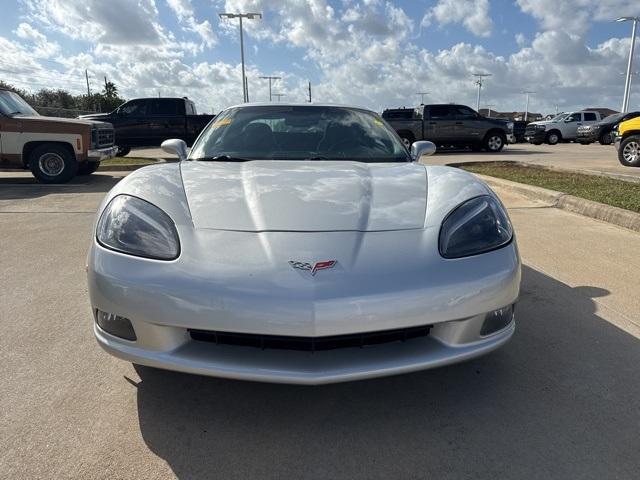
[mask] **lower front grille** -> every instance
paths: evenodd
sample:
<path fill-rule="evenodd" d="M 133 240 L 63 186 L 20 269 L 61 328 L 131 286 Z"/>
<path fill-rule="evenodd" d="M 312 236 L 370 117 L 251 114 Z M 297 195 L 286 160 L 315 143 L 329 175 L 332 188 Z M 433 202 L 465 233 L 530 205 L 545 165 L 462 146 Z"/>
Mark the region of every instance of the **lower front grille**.
<path fill-rule="evenodd" d="M 189 330 L 192 339 L 201 342 L 206 342 L 224 345 L 231 345 L 253 347 L 263 349 L 270 349 L 308 351 L 323 351 L 344 348 L 363 347 L 412 339 L 428 336 L 431 326 L 429 325 L 374 332 L 321 337 L 298 337 L 235 333 L 198 330 Z"/>

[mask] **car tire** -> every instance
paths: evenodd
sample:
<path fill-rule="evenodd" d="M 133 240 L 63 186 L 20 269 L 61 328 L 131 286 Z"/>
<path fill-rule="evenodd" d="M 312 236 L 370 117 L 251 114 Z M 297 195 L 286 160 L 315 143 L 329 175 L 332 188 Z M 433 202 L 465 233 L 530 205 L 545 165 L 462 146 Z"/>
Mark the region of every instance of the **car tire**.
<path fill-rule="evenodd" d="M 613 142 L 613 140 L 611 132 L 607 133 L 605 133 L 601 135 L 599 139 L 599 143 L 602 145 L 611 145 Z"/>
<path fill-rule="evenodd" d="M 640 167 L 640 135 L 632 135 L 622 140 L 618 153 L 618 158 L 620 163 L 625 166 L 634 167 Z"/>
<path fill-rule="evenodd" d="M 48 184 L 59 183 L 66 183 L 76 176 L 78 169 L 78 165 L 74 153 L 70 148 L 63 145 L 53 143 L 38 145 L 29 155 L 29 167 L 33 175 L 39 182 Z"/>
<path fill-rule="evenodd" d="M 78 171 L 78 175 L 89 175 L 97 171 L 100 165 L 100 162 L 86 162 L 80 165 L 79 166 Z"/>
<path fill-rule="evenodd" d="M 495 131 L 493 132 L 489 132 L 484 139 L 483 146 L 486 151 L 492 153 L 496 153 L 501 151 L 506 143 L 506 137 L 504 133 Z"/>
<path fill-rule="evenodd" d="M 562 140 L 562 136 L 559 131 L 553 130 L 546 135 L 545 142 L 550 145 L 555 145 L 561 141 Z"/>
<path fill-rule="evenodd" d="M 118 150 L 116 155 L 120 157 L 124 157 L 125 156 L 131 151 L 131 147 L 125 146 L 117 146 Z"/>
<path fill-rule="evenodd" d="M 411 145 L 415 142 L 415 138 L 411 132 L 410 132 L 403 131 L 398 133 L 403 143 L 407 149 L 407 150 L 411 150 Z"/>

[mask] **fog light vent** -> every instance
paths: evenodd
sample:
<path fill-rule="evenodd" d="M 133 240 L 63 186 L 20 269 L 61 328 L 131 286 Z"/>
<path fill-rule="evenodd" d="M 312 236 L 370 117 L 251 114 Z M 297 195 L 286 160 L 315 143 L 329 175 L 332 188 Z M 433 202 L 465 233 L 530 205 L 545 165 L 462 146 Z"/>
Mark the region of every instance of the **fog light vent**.
<path fill-rule="evenodd" d="M 100 328 L 110 334 L 128 340 L 135 341 L 137 338 L 132 325 L 129 319 L 114 314 L 96 310 L 96 322 Z"/>
<path fill-rule="evenodd" d="M 482 336 L 488 335 L 503 329 L 509 325 L 513 319 L 514 313 L 514 305 L 510 305 L 494 311 L 487 314 L 481 329 L 480 334 Z"/>

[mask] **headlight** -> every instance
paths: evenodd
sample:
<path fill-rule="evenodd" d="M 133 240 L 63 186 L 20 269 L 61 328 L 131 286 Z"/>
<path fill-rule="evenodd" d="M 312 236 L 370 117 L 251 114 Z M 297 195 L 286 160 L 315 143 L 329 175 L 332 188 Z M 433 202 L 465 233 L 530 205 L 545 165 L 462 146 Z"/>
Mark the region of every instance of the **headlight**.
<path fill-rule="evenodd" d="M 509 131 L 512 132 L 513 132 L 514 128 L 514 122 L 507 122 L 506 126 Z"/>
<path fill-rule="evenodd" d="M 504 209 L 500 203 L 491 196 L 480 196 L 467 201 L 454 209 L 444 220 L 441 228 L 439 242 L 439 251 L 442 256 L 449 259 L 469 256 L 486 252 L 502 247 L 511 241 L 513 234 L 512 226 Z"/>
<path fill-rule="evenodd" d="M 179 238 L 174 223 L 167 214 L 152 204 L 136 197 L 125 195 L 118 195 L 112 199 L 103 212 L 98 223 L 96 235 L 98 241 L 102 246 L 119 252 L 142 257 L 163 260 L 172 260 L 178 257 L 180 250 Z"/>

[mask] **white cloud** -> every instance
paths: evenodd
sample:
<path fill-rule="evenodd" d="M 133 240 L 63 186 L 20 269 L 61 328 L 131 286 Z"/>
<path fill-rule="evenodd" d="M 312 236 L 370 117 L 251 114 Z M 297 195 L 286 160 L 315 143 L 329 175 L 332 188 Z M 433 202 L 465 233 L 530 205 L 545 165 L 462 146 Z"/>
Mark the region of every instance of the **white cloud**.
<path fill-rule="evenodd" d="M 437 4 L 426 13 L 422 20 L 421 25 L 427 27 L 435 20 L 438 24 L 443 25 L 451 23 L 461 23 L 470 31 L 477 36 L 484 37 L 490 36 L 493 27 L 493 23 L 489 13 L 489 0 L 439 0 Z"/>
<path fill-rule="evenodd" d="M 207 20 L 200 22 L 196 20 L 194 10 L 190 0 L 166 0 L 168 5 L 174 12 L 180 22 L 186 26 L 185 30 L 193 32 L 199 36 L 203 44 L 210 48 L 214 46 L 217 42 L 217 38 L 213 31 L 211 23 Z"/>

